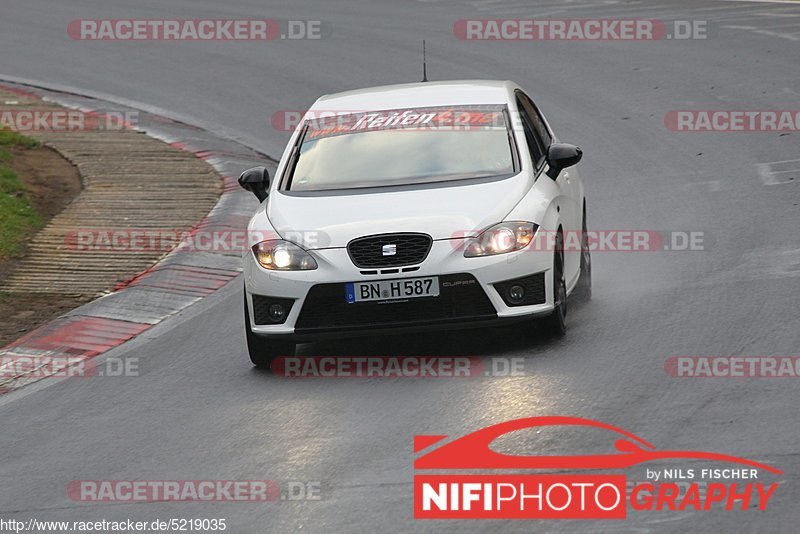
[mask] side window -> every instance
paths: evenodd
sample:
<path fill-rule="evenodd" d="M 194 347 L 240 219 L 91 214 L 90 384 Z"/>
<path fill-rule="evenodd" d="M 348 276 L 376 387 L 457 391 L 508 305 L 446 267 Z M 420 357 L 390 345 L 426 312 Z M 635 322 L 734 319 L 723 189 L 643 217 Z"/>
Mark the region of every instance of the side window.
<path fill-rule="evenodd" d="M 538 138 L 532 117 L 530 115 L 528 110 L 523 101 L 518 94 L 517 103 L 517 107 L 519 111 L 521 121 L 525 135 L 527 145 L 529 149 L 533 163 L 536 168 L 540 167 L 544 158 L 544 152 L 542 144 Z"/>
<path fill-rule="evenodd" d="M 536 106 L 531 103 L 532 111 L 531 116 L 533 120 L 535 128 L 540 138 L 543 142 L 545 148 L 549 147 L 552 142 L 552 138 L 543 119 L 541 114 Z"/>

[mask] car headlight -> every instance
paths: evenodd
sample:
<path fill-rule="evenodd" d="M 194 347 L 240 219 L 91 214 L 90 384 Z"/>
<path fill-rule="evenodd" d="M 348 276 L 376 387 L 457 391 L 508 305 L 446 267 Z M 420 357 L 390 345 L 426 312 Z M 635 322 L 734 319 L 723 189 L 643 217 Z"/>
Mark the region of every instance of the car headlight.
<path fill-rule="evenodd" d="M 485 230 L 478 236 L 469 240 L 464 253 L 464 257 L 476 257 L 502 254 L 523 249 L 532 241 L 539 226 L 535 223 L 523 221 L 510 221 L 497 224 Z"/>
<path fill-rule="evenodd" d="M 274 270 L 310 270 L 317 269 L 317 264 L 313 257 L 305 250 L 291 242 L 282 240 L 268 240 L 259 243 L 253 246 L 252 250 L 258 263 L 265 269 Z"/>

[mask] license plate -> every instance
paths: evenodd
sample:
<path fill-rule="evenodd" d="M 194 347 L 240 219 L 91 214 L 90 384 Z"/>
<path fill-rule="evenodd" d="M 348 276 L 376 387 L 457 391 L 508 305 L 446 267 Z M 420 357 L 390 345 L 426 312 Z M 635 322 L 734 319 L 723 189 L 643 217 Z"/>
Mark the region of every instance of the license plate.
<path fill-rule="evenodd" d="M 437 277 L 405 279 L 346 283 L 346 299 L 347 303 L 374 301 L 401 300 L 412 298 L 439 296 L 439 281 Z"/>

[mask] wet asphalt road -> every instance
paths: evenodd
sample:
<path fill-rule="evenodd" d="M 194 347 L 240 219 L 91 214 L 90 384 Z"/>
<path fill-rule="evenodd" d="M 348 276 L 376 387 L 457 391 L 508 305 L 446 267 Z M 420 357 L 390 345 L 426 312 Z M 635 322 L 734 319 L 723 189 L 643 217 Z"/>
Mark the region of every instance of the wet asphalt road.
<path fill-rule="evenodd" d="M 593 228 L 704 232 L 705 251 L 603 252 L 594 255 L 594 300 L 570 307 L 568 336 L 561 341 L 526 340 L 515 329 L 301 345 L 300 355 L 450 355 L 525 359 L 525 376 L 486 378 L 290 380 L 252 369 L 246 356 L 241 315 L 241 279 L 113 352 L 112 356 L 140 359 L 141 377 L 65 381 L 29 388 L 0 399 L 0 517 L 76 520 L 112 519 L 227 518 L 230 532 L 487 530 L 530 531 L 794 531 L 798 519 L 798 381 L 791 379 L 678 379 L 665 374 L 664 361 L 674 355 L 796 355 L 800 349 L 800 234 L 800 170 L 766 177 L 764 171 L 800 169 L 800 153 L 798 133 L 674 133 L 665 128 L 662 117 L 673 109 L 799 109 L 800 5 L 699 0 L 652 2 L 355 1 L 340 5 L 320 0 L 284 3 L 249 0 L 140 2 L 4 0 L 0 25 L 0 73 L 140 103 L 239 140 L 277 158 L 289 135 L 272 127 L 270 117 L 278 110 L 307 108 L 319 95 L 359 87 L 418 80 L 420 39 L 427 38 L 431 79 L 497 78 L 515 80 L 530 92 L 563 140 L 579 144 L 586 154 L 581 166 L 589 200 L 590 224 Z M 414 522 L 412 518 L 413 434 L 462 435 L 492 423 L 532 415 L 576 415 L 619 425 L 663 448 L 718 451 L 768 462 L 784 470 L 783 483 L 764 512 L 631 512 L 625 523 L 557 522 Z M 309 18 L 323 21 L 324 40 L 257 43 L 127 43 L 71 41 L 65 31 L 72 18 Z M 708 21 L 706 40 L 639 42 L 463 42 L 452 35 L 453 21 L 466 18 L 658 18 Z M 322 500 L 297 502 L 104 504 L 71 502 L 65 489 L 70 480 L 253 479 L 320 483 Z M 503 442 L 508 451 L 546 454 L 609 449 L 598 434 L 537 435 L 529 432 Z M 629 479 L 644 478 L 644 467 L 628 470 Z"/>

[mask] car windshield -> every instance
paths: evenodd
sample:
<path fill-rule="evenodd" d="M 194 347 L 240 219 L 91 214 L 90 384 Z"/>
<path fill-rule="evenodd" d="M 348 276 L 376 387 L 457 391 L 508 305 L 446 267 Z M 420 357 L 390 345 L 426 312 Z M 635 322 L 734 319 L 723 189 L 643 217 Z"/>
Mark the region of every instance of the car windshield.
<path fill-rule="evenodd" d="M 417 184 L 511 174 L 515 170 L 511 136 L 508 128 L 504 106 L 450 106 L 354 113 L 306 121 L 303 136 L 289 163 L 286 190 L 311 191 Z"/>

